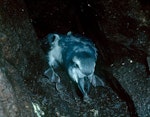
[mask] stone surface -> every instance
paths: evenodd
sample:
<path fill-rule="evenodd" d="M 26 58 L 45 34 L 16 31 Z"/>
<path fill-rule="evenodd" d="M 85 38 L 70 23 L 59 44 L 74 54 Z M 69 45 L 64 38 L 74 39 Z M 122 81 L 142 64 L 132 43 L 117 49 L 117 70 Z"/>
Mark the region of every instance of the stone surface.
<path fill-rule="evenodd" d="M 149 13 L 150 9 L 149 4 L 146 0 L 122 0 L 124 1 L 112 0 L 107 1 L 105 0 L 98 0 L 83 2 L 82 0 L 78 0 L 73 2 L 69 0 L 61 1 L 44 0 L 44 1 L 25 0 L 26 6 L 23 0 L 1 0 L 0 3 L 0 83 L 0 91 L 1 89 L 0 98 L 0 116 L 5 117 L 25 117 L 29 116 L 34 117 L 36 110 L 36 115 L 49 117 L 50 116 L 65 116 L 69 117 L 76 116 L 80 116 L 89 117 L 87 116 L 101 117 L 108 116 L 119 117 L 138 116 L 135 114 L 131 114 L 133 110 L 128 111 L 129 102 L 132 101 L 133 101 L 139 117 L 146 117 L 150 116 L 150 91 L 149 87 L 150 83 L 148 72 L 150 67 L 149 62 L 149 48 L 150 28 L 149 30 L 150 23 L 149 19 L 150 17 Z M 66 33 L 71 30 L 76 33 L 79 33 L 89 37 L 95 42 L 99 50 L 100 55 L 100 59 L 98 60 L 96 72 L 99 76 L 102 72 L 100 68 L 104 65 L 108 66 L 104 69 L 111 69 L 109 73 L 115 77 L 106 80 L 110 85 L 107 87 L 103 87 L 91 88 L 90 95 L 93 101 L 90 105 L 82 102 L 82 97 L 80 93 L 76 88 L 76 87 L 68 78 L 67 74 L 60 68 L 58 72 L 62 78 L 60 84 L 51 83 L 46 77 L 42 76 L 45 69 L 48 69 L 45 56 L 41 50 L 36 40 L 41 38 L 50 32 Z M 130 98 L 123 98 L 121 95 L 127 96 L 126 91 Z M 131 99 L 132 100 L 129 101 L 125 99 Z M 111 90 L 115 88 L 117 90 Z M 28 9 L 27 12 L 26 5 Z"/>
<path fill-rule="evenodd" d="M 37 67 L 33 62 L 36 58 L 37 62 L 40 58 L 40 51 L 38 51 L 38 47 L 36 41 L 36 35 L 30 22 L 26 11 L 25 10 L 26 8 L 24 3 L 22 0 L 20 1 L 14 0 L 16 1 L 6 0 L 1 0 L 0 3 L 0 77 L 1 81 L 0 86 L 1 93 L 0 94 L 1 113 L 1 117 L 33 117 L 35 116 L 33 108 L 31 102 L 34 100 L 31 100 L 31 95 L 28 94 L 29 92 L 27 88 L 24 83 L 28 78 L 33 79 L 35 78 L 37 73 L 36 68 L 42 69 L 42 67 Z"/>
<path fill-rule="evenodd" d="M 119 61 L 121 62 L 117 62 L 113 64 L 112 68 L 114 76 L 118 79 L 121 84 L 126 90 L 132 98 L 133 100 L 138 113 L 139 117 L 146 117 L 150 116 L 150 108 L 149 110 L 150 102 L 150 87 L 149 89 L 150 81 L 150 77 L 147 77 L 145 70 L 146 70 L 144 65 L 132 60 L 131 58 L 125 58 L 121 60 Z"/>

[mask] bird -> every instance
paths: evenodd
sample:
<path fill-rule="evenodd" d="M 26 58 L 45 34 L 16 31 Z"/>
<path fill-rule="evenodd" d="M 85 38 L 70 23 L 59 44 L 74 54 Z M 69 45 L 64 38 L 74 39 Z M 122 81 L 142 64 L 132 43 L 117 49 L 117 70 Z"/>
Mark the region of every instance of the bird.
<path fill-rule="evenodd" d="M 68 32 L 67 34 L 49 33 L 45 38 L 44 36 L 44 40 L 46 40 L 50 47 L 47 55 L 48 63 L 49 67 L 44 73 L 45 76 L 49 77 L 52 82 L 60 82 L 60 77 L 55 71 L 56 68 L 60 67 L 60 65 L 64 67 L 66 72 L 68 73 L 70 80 L 71 80 L 76 83 L 83 96 L 83 101 L 85 102 L 89 102 L 92 100 L 91 99 L 88 94 L 91 86 L 91 83 L 94 87 L 99 86 L 104 86 L 105 84 L 103 80 L 95 74 L 95 68 L 98 54 L 97 49 L 91 39 L 87 38 L 87 37 L 76 34 L 72 34 L 72 32 Z"/>

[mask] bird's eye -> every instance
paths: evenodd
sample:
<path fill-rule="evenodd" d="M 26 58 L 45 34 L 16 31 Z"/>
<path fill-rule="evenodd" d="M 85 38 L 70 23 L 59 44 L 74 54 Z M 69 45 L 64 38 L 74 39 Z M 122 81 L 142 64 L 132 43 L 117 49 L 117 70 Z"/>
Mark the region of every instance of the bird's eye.
<path fill-rule="evenodd" d="M 52 42 L 54 42 L 56 37 L 57 36 L 53 35 L 52 40 Z"/>
<path fill-rule="evenodd" d="M 78 64 L 74 63 L 74 67 L 77 68 L 79 68 Z"/>

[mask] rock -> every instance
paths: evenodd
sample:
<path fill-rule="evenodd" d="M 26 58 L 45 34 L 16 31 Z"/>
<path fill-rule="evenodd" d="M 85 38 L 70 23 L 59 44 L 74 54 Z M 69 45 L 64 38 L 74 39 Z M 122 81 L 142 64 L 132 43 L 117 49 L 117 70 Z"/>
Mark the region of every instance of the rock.
<path fill-rule="evenodd" d="M 144 65 L 139 63 L 135 61 L 132 61 L 132 63 L 130 58 L 125 58 L 121 60 L 114 63 L 114 66 L 112 68 L 114 76 L 116 77 L 123 87 L 128 93 L 131 97 L 134 102 L 137 112 L 139 117 L 146 117 L 150 116 L 149 108 L 150 90 L 149 86 L 150 82 L 150 81 L 149 77 L 148 79 L 146 73 L 146 69 Z M 123 63 L 125 64 L 122 64 Z"/>
<path fill-rule="evenodd" d="M 6 0 L 2 0 L 1 2 L 0 0 L 0 89 L 1 91 L 0 96 L 1 100 L 0 101 L 1 107 L 0 114 L 3 117 L 7 116 L 8 117 L 33 117 L 35 116 L 32 103 L 33 100 L 31 100 L 32 96 L 28 94 L 30 91 L 28 90 L 24 81 L 38 77 L 39 72 L 42 72 L 43 65 L 44 67 L 44 61 L 39 68 L 38 65 L 40 64 L 35 64 L 39 60 L 43 58 L 39 55 L 42 54 L 36 42 L 36 35 L 28 17 L 26 10 L 25 4 L 24 4 L 23 0 L 17 1 Z M 39 69 L 41 70 L 36 70 Z"/>

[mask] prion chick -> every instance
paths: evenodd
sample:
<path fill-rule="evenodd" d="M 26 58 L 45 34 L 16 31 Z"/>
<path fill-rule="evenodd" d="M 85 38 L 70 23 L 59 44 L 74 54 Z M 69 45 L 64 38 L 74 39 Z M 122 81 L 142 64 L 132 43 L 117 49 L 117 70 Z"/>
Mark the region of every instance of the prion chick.
<path fill-rule="evenodd" d="M 54 34 L 48 34 L 46 37 L 51 47 L 48 53 L 48 63 L 50 67 L 45 73 L 46 76 L 50 78 L 52 82 L 60 82 L 60 78 L 54 70 L 60 65 L 62 65 L 65 69 L 66 71 L 69 75 L 72 81 L 73 80 L 76 84 L 77 82 L 78 87 L 83 95 L 83 98 L 85 102 L 90 102 L 91 99 L 89 98 L 88 94 L 90 87 L 91 83 L 94 86 L 104 86 L 104 82 L 97 76 L 94 74 L 97 57 L 97 50 L 95 46 L 92 42 L 92 41 L 84 37 L 72 35 L 71 33 L 70 33 L 66 35 Z M 48 73 L 51 72 L 53 73 Z M 53 75 L 48 75 L 51 74 Z"/>

